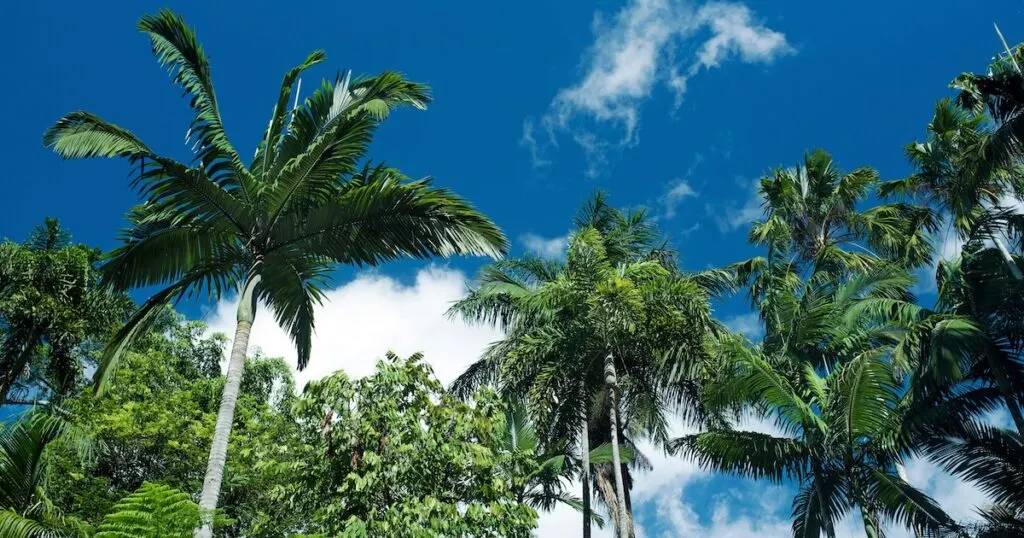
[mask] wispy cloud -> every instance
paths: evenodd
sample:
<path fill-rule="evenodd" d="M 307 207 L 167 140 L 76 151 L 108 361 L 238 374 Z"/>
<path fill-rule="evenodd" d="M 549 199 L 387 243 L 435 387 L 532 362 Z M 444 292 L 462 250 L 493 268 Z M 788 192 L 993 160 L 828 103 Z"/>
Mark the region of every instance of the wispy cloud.
<path fill-rule="evenodd" d="M 658 198 L 662 206 L 662 216 L 667 220 L 673 219 L 676 215 L 678 207 L 682 201 L 688 198 L 696 198 L 698 194 L 690 185 L 687 181 L 680 179 L 673 182 L 665 193 Z"/>
<path fill-rule="evenodd" d="M 594 41 L 583 57 L 584 74 L 577 82 L 557 92 L 541 122 L 554 138 L 558 132 L 567 132 L 580 144 L 579 131 L 592 133 L 598 125 L 618 127 L 620 134 L 598 144 L 593 137 L 584 137 L 581 146 L 588 157 L 605 156 L 608 148 L 619 148 L 636 143 L 641 107 L 660 82 L 675 94 L 676 107 L 682 104 L 688 81 L 702 70 L 715 68 L 731 58 L 746 63 L 770 63 L 778 57 L 794 51 L 782 33 L 764 26 L 747 6 L 741 3 L 711 2 L 698 7 L 684 0 L 629 0 L 628 4 L 608 21 L 599 13 L 594 17 Z M 524 141 L 533 127 L 533 119 L 524 124 Z M 541 153 L 531 154 L 535 162 L 546 160 Z M 588 170 L 592 173 L 598 168 L 591 162 Z M 535 144 L 531 147 L 541 152 L 542 146 Z M 692 42 L 705 36 L 698 46 Z M 682 50 L 696 50 L 688 56 Z"/>
<path fill-rule="evenodd" d="M 520 241 L 527 250 L 541 257 L 548 258 L 559 258 L 564 255 L 567 246 L 568 236 L 546 237 L 531 233 L 526 233 L 519 237 Z"/>
<path fill-rule="evenodd" d="M 523 120 L 522 131 L 522 135 L 520 141 L 520 146 L 526 148 L 530 154 L 532 167 L 537 168 L 549 165 L 550 161 L 542 157 L 535 135 L 535 126 L 532 118 L 527 118 Z"/>
<path fill-rule="evenodd" d="M 691 185 L 690 181 L 698 167 L 703 162 L 704 158 L 701 153 L 696 153 L 692 162 L 682 177 L 677 178 L 668 184 L 667 188 L 658 199 L 658 203 L 661 207 L 659 217 L 669 221 L 675 217 L 679 206 L 686 198 L 696 198 L 699 194 Z"/>
<path fill-rule="evenodd" d="M 746 190 L 747 194 L 745 198 L 729 200 L 723 204 L 709 204 L 705 206 L 706 211 L 714 220 L 720 231 L 724 233 L 749 226 L 753 222 L 763 217 L 763 199 L 759 193 L 759 181 L 755 180 L 746 183 Z"/>

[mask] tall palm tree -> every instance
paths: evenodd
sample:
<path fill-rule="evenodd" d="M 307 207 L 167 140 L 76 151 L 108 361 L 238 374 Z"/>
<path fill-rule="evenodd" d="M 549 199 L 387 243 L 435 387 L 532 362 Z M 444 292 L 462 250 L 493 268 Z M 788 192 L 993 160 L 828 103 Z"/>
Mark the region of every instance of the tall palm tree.
<path fill-rule="evenodd" d="M 776 422 L 783 436 L 721 428 L 678 438 L 670 446 L 716 470 L 779 483 L 794 479 L 800 487 L 793 501 L 793 535 L 802 538 L 835 537 L 835 524 L 849 509 L 859 510 L 868 537 L 882 536 L 882 524 L 891 519 L 922 533 L 956 529 L 956 525 L 929 497 L 907 484 L 898 471 L 899 437 L 892 428 L 900 399 L 890 364 L 871 348 L 836 366 L 824 377 L 792 358 L 769 353 L 738 340 L 726 341 L 737 363 L 716 398 L 732 403 L 741 402 Z"/>
<path fill-rule="evenodd" d="M 937 102 L 933 119 L 928 126 L 926 142 L 913 142 L 904 150 L 916 172 L 905 178 L 886 182 L 879 187 L 879 194 L 884 197 L 902 197 L 919 202 L 949 216 L 951 229 L 960 237 L 966 240 L 981 234 L 992 241 L 999 250 L 1007 268 L 1018 281 L 1024 278 L 1018 265 L 1001 238 L 999 221 L 1005 220 L 1007 197 L 1019 198 L 1024 191 L 1018 161 L 992 157 L 987 150 L 993 144 L 994 136 L 988 127 L 984 116 L 959 107 L 947 98 Z"/>
<path fill-rule="evenodd" d="M 990 64 L 986 74 L 964 73 L 954 79 L 949 86 L 959 91 L 956 100 L 957 104 L 979 116 L 987 113 L 994 123 L 991 137 L 980 150 L 986 161 L 997 167 L 1014 167 L 1024 155 L 1024 74 L 1020 68 L 1024 63 L 1024 47 L 1017 45 L 1003 54 L 999 54 Z"/>
<path fill-rule="evenodd" d="M 672 365 L 666 363 L 661 352 L 670 342 L 679 344 L 680 353 L 671 355 L 676 362 L 697 360 L 704 355 L 703 339 L 711 326 L 705 286 L 711 286 L 722 275 L 684 275 L 667 269 L 654 252 L 643 258 L 634 255 L 636 231 L 603 233 L 587 225 L 573 235 L 565 264 L 528 259 L 517 262 L 505 261 L 483 272 L 483 282 L 452 310 L 473 321 L 495 322 L 504 328 L 508 337 L 494 346 L 455 383 L 456 390 L 482 382 L 494 382 L 506 393 L 525 396 L 543 431 L 554 432 L 553 438 L 580 438 L 582 458 L 586 459 L 592 420 L 600 413 L 608 414 L 608 440 L 611 446 L 614 500 L 605 495 L 620 537 L 632 533 L 619 444 L 624 429 L 620 415 L 630 414 L 637 428 L 661 443 L 667 439 L 666 416 Z M 643 221 L 623 217 L 618 223 L 624 230 Z M 584 487 L 589 487 L 589 464 L 583 461 Z M 585 217 L 586 222 L 603 221 Z"/>
<path fill-rule="evenodd" d="M 799 272 L 804 272 L 813 264 L 819 269 L 838 271 L 862 270 L 885 260 L 897 260 L 910 267 L 922 265 L 930 259 L 931 249 L 924 232 L 933 227 L 933 217 L 930 212 L 910 205 L 898 203 L 877 205 L 865 210 L 858 208 L 872 193 L 878 183 L 878 171 L 864 167 L 845 173 L 838 168 L 829 154 L 821 149 L 805 155 L 803 162 L 790 169 L 777 169 L 760 180 L 759 190 L 763 200 L 765 218 L 752 226 L 749 236 L 752 243 L 786 251 L 791 257 Z"/>
<path fill-rule="evenodd" d="M 196 116 L 188 132 L 195 154 L 191 166 L 157 154 L 132 133 L 86 112 L 70 112 L 44 135 L 44 143 L 65 158 L 126 157 L 135 167 L 134 184 L 145 202 L 130 213 L 131 226 L 123 233 L 124 245 L 112 252 L 102 267 L 105 283 L 119 290 L 156 285 L 166 286 L 152 296 L 108 345 L 97 373 L 97 387 L 104 389 L 123 352 L 168 301 L 204 294 L 214 300 L 229 292 L 238 292 L 237 326 L 200 505 L 207 515 L 216 507 L 233 415 L 257 302 L 265 302 L 296 344 L 300 370 L 310 359 L 314 309 L 331 270 L 338 264 L 374 265 L 403 256 L 422 258 L 463 254 L 500 256 L 508 245 L 499 229 L 464 200 L 426 180 L 411 181 L 393 168 L 366 165 L 359 168 L 377 126 L 398 106 L 424 108 L 430 99 L 427 87 L 389 71 L 370 78 L 340 77 L 333 82 L 326 81 L 309 97 L 288 109 L 293 87 L 302 71 L 324 61 L 324 53 L 317 50 L 285 75 L 269 124 L 248 167 L 226 136 L 210 77 L 210 65 L 192 30 L 175 14 L 166 10 L 140 19 L 138 28 L 149 36 L 156 57 L 188 95 Z M 211 535 L 208 522 L 198 536 Z"/>
<path fill-rule="evenodd" d="M 520 402 L 507 404 L 506 421 L 499 430 L 498 436 L 502 443 L 500 448 L 513 456 L 513 461 L 519 468 L 513 475 L 521 478 L 514 485 L 518 502 L 525 503 L 538 510 L 550 511 L 559 503 L 582 511 L 583 501 L 566 491 L 565 482 L 573 476 L 573 467 L 577 464 L 568 453 L 563 439 L 556 443 L 546 443 L 540 438 L 524 404 Z M 589 463 L 598 465 L 611 463 L 611 444 L 604 444 L 588 452 Z M 591 520 L 603 527 L 604 519 L 592 513 Z M 626 450 L 622 460 L 632 461 L 633 455 L 631 450 Z"/>
<path fill-rule="evenodd" d="M 975 535 L 979 538 L 992 538 L 1018 536 L 1024 535 L 1024 490 L 1020 486 L 1024 479 L 1024 441 L 1020 434 L 971 421 L 954 423 L 948 423 L 924 443 L 924 452 L 952 474 L 973 483 L 991 499 L 991 503 L 980 510 L 981 522 L 977 527 Z"/>

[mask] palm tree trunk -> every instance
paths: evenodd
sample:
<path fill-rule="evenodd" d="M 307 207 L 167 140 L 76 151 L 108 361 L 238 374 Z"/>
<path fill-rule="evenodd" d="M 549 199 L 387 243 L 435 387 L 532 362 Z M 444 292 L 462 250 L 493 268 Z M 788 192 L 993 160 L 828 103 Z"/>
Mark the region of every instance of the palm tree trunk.
<path fill-rule="evenodd" d="M 241 295 L 237 312 L 237 324 L 224 387 L 213 438 L 210 454 L 199 505 L 203 515 L 202 525 L 194 531 L 194 538 L 211 538 L 213 513 L 217 506 L 226 460 L 227 448 L 233 422 L 233 416 L 243 374 L 250 333 L 255 316 L 256 306 L 255 289 L 262 278 L 256 273 L 249 276 Z"/>
<path fill-rule="evenodd" d="M 626 507 L 620 455 L 618 441 L 618 431 L 619 427 L 618 414 L 618 387 L 613 355 L 610 351 L 606 357 L 604 366 L 605 380 L 611 395 L 610 415 L 611 429 L 612 461 L 618 505 L 617 532 L 618 538 L 627 538 L 629 534 L 626 513 Z"/>
<path fill-rule="evenodd" d="M 1007 248 L 998 234 L 992 234 L 992 240 L 999 251 L 1003 259 L 1014 278 L 1019 281 L 1024 279 L 1024 276 Z"/>
<path fill-rule="evenodd" d="M 42 334 L 42 330 L 36 327 L 32 327 L 29 331 L 21 347 L 15 355 L 10 361 L 5 360 L 0 365 L 0 405 L 5 402 L 15 382 L 24 371 L 32 354 Z"/>
<path fill-rule="evenodd" d="M 815 494 L 818 498 L 819 505 L 825 525 L 825 534 L 827 538 L 835 538 L 835 533 L 833 521 L 828 515 L 824 513 L 825 509 L 828 505 L 827 500 L 821 488 L 821 482 L 824 478 L 824 474 L 819 461 L 813 459 L 812 465 Z"/>
<path fill-rule="evenodd" d="M 580 436 L 580 448 L 582 465 L 581 466 L 582 497 L 583 509 L 583 530 L 582 534 L 583 538 L 591 538 L 591 520 L 592 516 L 591 495 L 589 445 L 589 429 L 588 410 L 584 408 Z"/>

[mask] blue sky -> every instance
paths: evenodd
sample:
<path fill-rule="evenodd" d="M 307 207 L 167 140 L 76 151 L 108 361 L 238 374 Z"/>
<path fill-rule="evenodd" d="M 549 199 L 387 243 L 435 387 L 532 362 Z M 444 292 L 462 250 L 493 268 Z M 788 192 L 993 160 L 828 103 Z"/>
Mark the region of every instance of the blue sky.
<path fill-rule="evenodd" d="M 209 55 L 226 128 L 243 155 L 251 151 L 264 128 L 283 73 L 316 47 L 327 50 L 328 62 L 305 77 L 304 88 L 345 68 L 365 75 L 392 68 L 431 85 L 437 99 L 427 112 L 401 111 L 384 124 L 370 154 L 416 177 L 429 175 L 473 201 L 504 228 L 516 247 L 557 253 L 578 204 L 595 188 L 607 189 L 616 205 L 650 208 L 691 269 L 723 264 L 749 256 L 744 223 L 758 216 L 752 181 L 769 168 L 793 165 L 808 148 L 830 150 L 841 167 L 874 166 L 885 179 L 907 174 L 901 146 L 922 135 L 935 100 L 946 95 L 948 81 L 964 70 L 982 70 L 999 45 L 991 25 L 997 21 L 1010 40 L 1024 40 L 1023 2 L 989 2 L 980 10 L 944 0 L 927 3 L 905 1 L 704 3 L 679 0 L 601 0 L 593 3 L 525 1 L 513 5 L 485 2 L 322 3 L 315 6 L 260 2 L 205 2 L 174 5 L 196 29 Z M 8 28 L 0 37 L 6 51 L 4 86 L 8 128 L 0 134 L 7 159 L 0 218 L 0 235 L 21 239 L 47 215 L 61 218 L 78 240 L 110 249 L 134 196 L 127 186 L 127 164 L 116 161 L 63 162 L 41 147 L 42 131 L 68 110 L 87 109 L 134 131 L 152 147 L 185 160 L 188 151 L 183 142 L 190 115 L 187 104 L 151 57 L 145 38 L 133 29 L 138 16 L 163 4 L 112 2 L 17 3 L 8 8 Z M 452 326 L 438 315 L 482 261 L 454 260 L 437 264 L 403 262 L 368 273 L 341 272 L 334 295 L 338 303 L 319 317 L 320 339 L 312 359 L 321 365 L 306 378 L 340 367 L 357 368 L 389 346 L 434 352 L 441 377 L 454 375 L 495 333 Z M 675 480 L 648 491 L 637 509 L 647 535 L 741 535 L 743 529 L 771 536 L 789 509 L 785 493 L 703 473 L 667 458 L 662 463 Z M 230 304 L 185 306 L 185 310 L 227 330 Z M 754 331 L 742 299 L 718 304 L 718 317 Z M 269 352 L 289 353 L 268 325 L 256 341 Z M 921 480 L 950 492 L 961 486 L 921 470 Z M 543 535 L 557 536 L 558 522 L 548 519 Z"/>

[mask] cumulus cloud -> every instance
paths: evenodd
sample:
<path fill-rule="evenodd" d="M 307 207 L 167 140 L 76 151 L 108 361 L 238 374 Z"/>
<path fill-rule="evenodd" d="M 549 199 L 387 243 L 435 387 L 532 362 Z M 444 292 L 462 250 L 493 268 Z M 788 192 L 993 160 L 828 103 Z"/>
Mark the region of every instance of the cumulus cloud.
<path fill-rule="evenodd" d="M 375 364 L 389 349 L 403 356 L 422 351 L 442 382 L 448 383 L 479 357 L 484 347 L 501 337 L 500 331 L 488 327 L 468 326 L 460 320 L 450 320 L 443 315 L 451 303 L 465 295 L 467 277 L 459 271 L 434 266 L 418 271 L 413 283 L 405 284 L 393 278 L 370 272 L 361 274 L 348 283 L 326 292 L 324 303 L 315 310 L 316 329 L 309 366 L 295 377 L 300 388 L 309 380 L 323 377 L 341 369 L 353 376 L 360 377 L 372 373 Z M 251 336 L 251 346 L 260 348 L 266 355 L 284 357 L 293 367 L 296 363 L 296 352 L 288 335 L 275 323 L 272 312 L 260 304 Z M 237 299 L 220 302 L 209 316 L 210 329 L 230 335 L 234 333 Z"/>
<path fill-rule="evenodd" d="M 713 2 L 697 7 L 684 0 L 631 0 L 608 22 L 599 13 L 594 22 L 594 41 L 583 57 L 584 74 L 577 82 L 558 91 L 541 120 L 549 132 L 568 131 L 579 142 L 579 131 L 591 133 L 596 125 L 610 125 L 620 129 L 621 135 L 616 142 L 603 141 L 607 149 L 636 143 L 641 107 L 658 84 L 663 84 L 675 94 L 676 109 L 681 105 L 689 80 L 703 69 L 718 67 L 727 60 L 735 59 L 745 63 L 770 63 L 778 57 L 794 52 L 783 34 L 764 26 L 747 6 L 741 3 Z M 533 119 L 524 122 L 523 140 L 533 139 L 530 149 L 534 162 L 538 162 L 539 147 L 532 135 Z M 588 157 L 603 156 L 604 152 L 593 152 L 594 141 L 585 137 L 591 147 L 581 144 Z M 694 55 L 684 55 L 679 51 L 697 49 Z M 591 163 L 590 173 L 597 168 Z"/>
<path fill-rule="evenodd" d="M 520 241 L 528 251 L 538 256 L 546 258 L 561 258 L 565 253 L 568 239 L 567 235 L 552 237 L 546 237 L 531 233 L 520 235 Z"/>

